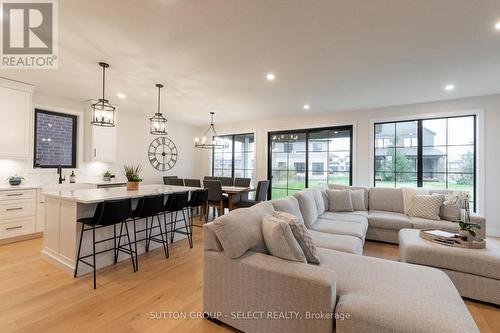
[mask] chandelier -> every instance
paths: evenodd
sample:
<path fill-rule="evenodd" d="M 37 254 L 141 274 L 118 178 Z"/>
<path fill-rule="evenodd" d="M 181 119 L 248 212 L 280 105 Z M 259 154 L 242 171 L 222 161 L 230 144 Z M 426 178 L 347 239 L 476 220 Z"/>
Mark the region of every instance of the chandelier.
<path fill-rule="evenodd" d="M 215 112 L 210 112 L 211 118 L 211 122 L 209 126 L 202 136 L 201 141 L 197 136 L 195 139 L 195 147 L 199 148 L 208 149 L 221 149 L 229 147 L 229 143 L 220 137 L 218 135 L 215 129 L 213 121 Z"/>
<path fill-rule="evenodd" d="M 160 95 L 161 97 L 161 88 L 163 88 L 163 84 L 155 84 L 158 89 L 158 104 L 157 111 L 154 116 L 150 119 L 150 133 L 154 135 L 167 135 L 166 127 L 167 121 L 167 119 L 163 117 L 162 113 L 160 112 L 161 110 Z"/>
<path fill-rule="evenodd" d="M 114 112 L 116 108 L 110 104 L 108 100 L 105 97 L 105 74 L 106 68 L 110 68 L 108 64 L 100 61 L 99 65 L 102 69 L 102 98 L 98 99 L 97 103 L 91 104 L 92 113 L 91 125 L 106 127 L 114 127 Z"/>

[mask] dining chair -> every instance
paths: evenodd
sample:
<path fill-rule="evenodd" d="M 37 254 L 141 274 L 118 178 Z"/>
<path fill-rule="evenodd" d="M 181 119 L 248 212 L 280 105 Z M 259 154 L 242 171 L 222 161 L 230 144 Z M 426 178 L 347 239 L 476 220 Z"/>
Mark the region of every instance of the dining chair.
<path fill-rule="evenodd" d="M 171 178 L 166 180 L 166 184 L 164 185 L 180 186 L 184 186 L 184 180 L 180 178 Z"/>
<path fill-rule="evenodd" d="M 229 202 L 227 197 L 223 196 L 222 187 L 221 181 L 217 180 L 204 180 L 203 182 L 204 186 L 208 191 L 207 204 L 209 208 L 207 211 L 207 221 L 208 219 L 208 215 L 210 207 L 214 208 L 214 218 L 215 216 L 215 210 L 219 211 L 218 212 L 218 216 L 224 215 L 224 209 L 228 207 Z"/>
<path fill-rule="evenodd" d="M 191 187 L 195 187 L 200 188 L 202 187 L 201 182 L 199 179 L 184 179 L 184 186 Z"/>
<path fill-rule="evenodd" d="M 214 176 L 204 176 L 204 179 L 202 180 L 218 180 L 218 177 Z"/>
<path fill-rule="evenodd" d="M 265 201 L 267 200 L 267 196 L 270 183 L 269 179 L 263 181 L 259 181 L 257 186 L 255 197 L 253 200 L 242 200 L 238 202 L 235 203 L 235 207 L 238 208 L 243 208 L 250 207 L 260 202 Z"/>
<path fill-rule="evenodd" d="M 218 177 L 218 180 L 221 182 L 222 186 L 233 186 L 234 184 L 233 178 L 231 177 Z"/>
<path fill-rule="evenodd" d="M 234 186 L 237 187 L 250 187 L 251 182 L 251 178 L 235 178 L 234 181 Z"/>
<path fill-rule="evenodd" d="M 164 185 L 167 185 L 167 179 L 179 178 L 177 177 L 179 176 L 163 176 L 163 179 Z"/>

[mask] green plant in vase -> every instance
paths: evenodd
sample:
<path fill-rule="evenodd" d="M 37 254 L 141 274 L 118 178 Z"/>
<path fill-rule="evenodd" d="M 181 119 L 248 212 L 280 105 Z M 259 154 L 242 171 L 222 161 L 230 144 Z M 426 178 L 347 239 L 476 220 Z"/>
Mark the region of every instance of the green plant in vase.
<path fill-rule="evenodd" d="M 142 180 L 139 175 L 140 171 L 141 171 L 142 167 L 141 165 L 133 166 L 135 165 L 125 165 L 124 168 L 124 174 L 127 179 L 127 190 L 138 190 L 139 188 L 139 184 Z"/>
<path fill-rule="evenodd" d="M 470 213 L 469 196 L 467 195 L 464 199 L 462 203 L 462 208 L 464 211 L 464 218 L 460 221 L 458 222 L 460 228 L 459 233 L 466 238 L 467 241 L 473 241 L 477 234 L 476 231 L 480 229 L 481 229 L 481 225 L 476 223 L 472 223 L 470 220 Z"/>
<path fill-rule="evenodd" d="M 106 171 L 103 175 L 103 180 L 105 181 L 109 181 L 111 180 L 112 174 L 110 171 Z"/>
<path fill-rule="evenodd" d="M 16 174 L 15 175 L 8 177 L 7 180 L 8 180 L 10 185 L 15 186 L 20 185 L 21 183 L 25 178 Z"/>

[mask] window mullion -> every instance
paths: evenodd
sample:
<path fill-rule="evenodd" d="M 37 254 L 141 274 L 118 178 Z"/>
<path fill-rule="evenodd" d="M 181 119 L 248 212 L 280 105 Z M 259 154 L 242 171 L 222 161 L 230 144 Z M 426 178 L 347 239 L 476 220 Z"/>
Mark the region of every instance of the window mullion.
<path fill-rule="evenodd" d="M 417 131 L 417 183 L 417 187 L 423 187 L 423 124 L 422 120 L 418 120 L 417 123 L 418 130 Z"/>

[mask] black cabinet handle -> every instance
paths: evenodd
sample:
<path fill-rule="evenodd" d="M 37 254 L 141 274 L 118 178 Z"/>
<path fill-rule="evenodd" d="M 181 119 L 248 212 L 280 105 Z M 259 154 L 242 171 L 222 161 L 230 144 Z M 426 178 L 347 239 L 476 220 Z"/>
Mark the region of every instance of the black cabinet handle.
<path fill-rule="evenodd" d="M 20 193 L 16 193 L 14 194 L 7 194 L 8 197 L 17 196 L 21 196 L 24 194 Z"/>
<path fill-rule="evenodd" d="M 6 211 L 11 211 L 20 210 L 24 209 L 21 207 L 17 207 L 15 208 L 7 208 Z"/>
<path fill-rule="evenodd" d="M 13 227 L 9 227 L 5 229 L 7 230 L 10 230 L 19 229 L 23 227 L 21 226 L 17 226 Z"/>

